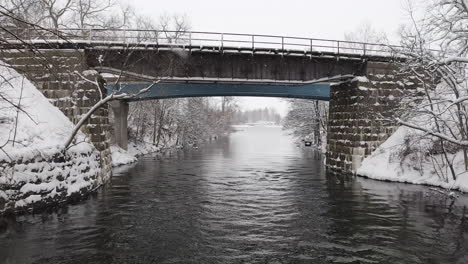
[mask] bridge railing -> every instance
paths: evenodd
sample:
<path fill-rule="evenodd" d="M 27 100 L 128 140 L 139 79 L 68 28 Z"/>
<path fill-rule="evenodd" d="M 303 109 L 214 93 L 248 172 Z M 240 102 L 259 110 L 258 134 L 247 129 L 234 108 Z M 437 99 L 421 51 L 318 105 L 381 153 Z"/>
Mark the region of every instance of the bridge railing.
<path fill-rule="evenodd" d="M 402 47 L 393 45 L 371 43 L 324 39 L 269 35 L 191 31 L 171 31 L 151 30 L 129 29 L 69 29 L 24 29 L 16 28 L 11 30 L 23 41 L 34 43 L 41 42 L 58 42 L 85 43 L 91 44 L 96 43 L 108 45 L 144 45 L 167 46 L 177 46 L 195 48 L 215 48 L 218 50 L 237 50 L 242 51 L 265 50 L 273 50 L 278 52 L 287 53 L 291 52 L 298 53 L 310 53 L 317 52 L 339 54 L 352 54 L 364 56 L 394 56 Z M 18 42 L 18 40 L 12 38 L 10 42 Z"/>

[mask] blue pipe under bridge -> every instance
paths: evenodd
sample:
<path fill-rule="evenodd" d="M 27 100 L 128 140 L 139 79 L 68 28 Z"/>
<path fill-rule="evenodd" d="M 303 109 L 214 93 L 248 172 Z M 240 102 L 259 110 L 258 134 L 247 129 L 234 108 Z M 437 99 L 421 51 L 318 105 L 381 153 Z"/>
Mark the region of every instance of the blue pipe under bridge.
<path fill-rule="evenodd" d="M 209 83 L 197 82 L 176 82 L 160 82 L 155 84 L 150 90 L 137 96 L 129 101 L 176 98 L 191 97 L 231 96 L 245 96 L 268 97 L 298 98 L 330 101 L 330 83 L 288 83 L 284 82 L 280 83 L 233 83 L 213 82 Z M 129 83 L 124 83 L 120 84 L 120 93 L 136 94 L 142 89 L 147 88 L 152 82 L 133 82 Z M 108 95 L 118 88 L 115 84 L 107 85 Z"/>

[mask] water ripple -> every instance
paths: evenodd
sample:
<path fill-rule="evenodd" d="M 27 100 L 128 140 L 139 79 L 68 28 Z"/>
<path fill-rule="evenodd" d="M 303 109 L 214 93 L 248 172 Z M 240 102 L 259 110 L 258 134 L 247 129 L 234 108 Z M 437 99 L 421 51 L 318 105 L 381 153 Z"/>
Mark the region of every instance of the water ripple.
<path fill-rule="evenodd" d="M 465 211 L 468 200 L 464 195 L 452 209 L 443 201 L 428 196 L 426 187 L 372 181 L 364 179 L 325 174 L 320 154 L 308 148 L 299 148 L 279 128 L 253 127 L 234 134 L 227 140 L 204 146 L 198 149 L 169 152 L 165 155 L 144 157 L 138 164 L 116 171 L 111 185 L 98 195 L 82 203 L 61 209 L 55 213 L 0 220 L 0 263 L 315 263 L 468 263 L 468 223 Z"/>

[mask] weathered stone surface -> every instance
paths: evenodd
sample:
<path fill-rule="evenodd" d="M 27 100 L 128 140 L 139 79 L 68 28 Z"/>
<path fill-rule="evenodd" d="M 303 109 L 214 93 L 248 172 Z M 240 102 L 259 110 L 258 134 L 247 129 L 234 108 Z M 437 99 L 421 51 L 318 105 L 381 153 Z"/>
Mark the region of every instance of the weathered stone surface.
<path fill-rule="evenodd" d="M 87 151 L 68 151 L 65 155 L 61 152 L 49 154 L 39 153 L 34 157 L 27 160 L 15 160 L 10 162 L 4 161 L 0 162 L 0 191 L 3 195 L 0 196 L 0 215 L 5 214 L 19 214 L 27 212 L 31 212 L 35 213 L 59 205 L 64 202 L 80 200 L 101 184 L 99 171 L 103 170 L 101 163 L 111 162 L 109 160 L 101 161 L 107 156 L 98 153 L 91 148 Z M 109 166 L 104 169 L 110 169 Z"/>
<path fill-rule="evenodd" d="M 391 120 L 392 114 L 397 107 L 405 89 L 410 89 L 416 84 L 396 74 L 397 68 L 396 64 L 385 62 L 368 62 L 367 69 L 367 75 L 368 81 L 362 82 L 357 80 L 332 86 L 329 110 L 327 157 L 327 168 L 334 170 L 354 174 L 364 158 L 369 155 L 398 128 Z"/>
<path fill-rule="evenodd" d="M 15 69 L 27 76 L 50 101 L 55 106 L 59 108 L 72 122 L 77 123 L 81 115 L 85 114 L 90 108 L 100 100 L 99 92 L 94 85 L 86 82 L 74 72 L 81 73 L 89 68 L 87 67 L 84 50 L 39 50 L 34 52 L 28 51 L 14 52 L 0 52 L 1 59 L 13 66 Z M 101 172 L 98 178 L 99 182 L 105 182 L 110 178 L 111 172 L 110 137 L 108 121 L 108 105 L 97 111 L 82 130 L 88 135 L 92 143 L 100 153 Z M 93 80 L 93 76 L 87 76 Z M 92 128 L 88 125 L 93 125 Z"/>

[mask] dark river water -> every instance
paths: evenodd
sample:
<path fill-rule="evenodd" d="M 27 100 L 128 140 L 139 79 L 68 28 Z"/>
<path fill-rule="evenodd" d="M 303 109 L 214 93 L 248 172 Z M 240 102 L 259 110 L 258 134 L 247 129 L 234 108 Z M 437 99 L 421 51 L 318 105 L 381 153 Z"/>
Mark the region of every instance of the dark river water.
<path fill-rule="evenodd" d="M 162 155 L 143 157 L 138 163 L 117 169 L 112 180 L 112 184 L 88 200 L 61 209 L 57 212 L 31 216 L 21 216 L 14 219 L 0 219 L 0 263 L 411 263 L 468 263 L 468 223 L 465 211 L 468 200 L 467 196 L 461 196 L 452 207 L 448 199 L 427 187 L 377 181 L 347 176 L 326 174 L 321 155 L 311 148 L 299 147 L 277 127 L 249 127 L 233 134 L 228 138 L 204 145 L 197 149 L 172 151 Z"/>

